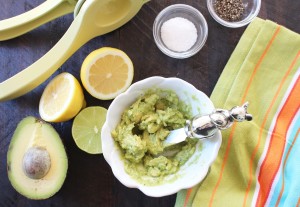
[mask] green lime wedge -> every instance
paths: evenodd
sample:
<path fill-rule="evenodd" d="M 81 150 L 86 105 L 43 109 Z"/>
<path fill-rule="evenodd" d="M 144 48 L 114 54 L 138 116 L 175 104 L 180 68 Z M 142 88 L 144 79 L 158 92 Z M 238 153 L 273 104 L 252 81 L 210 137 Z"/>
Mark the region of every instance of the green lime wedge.
<path fill-rule="evenodd" d="M 83 109 L 75 118 L 73 122 L 72 129 L 72 135 L 75 142 L 78 147 L 82 150 L 88 153 L 93 154 L 98 154 L 102 153 L 101 134 L 101 130 L 106 118 L 107 109 L 98 106 L 94 106 L 92 107 L 88 107 Z"/>

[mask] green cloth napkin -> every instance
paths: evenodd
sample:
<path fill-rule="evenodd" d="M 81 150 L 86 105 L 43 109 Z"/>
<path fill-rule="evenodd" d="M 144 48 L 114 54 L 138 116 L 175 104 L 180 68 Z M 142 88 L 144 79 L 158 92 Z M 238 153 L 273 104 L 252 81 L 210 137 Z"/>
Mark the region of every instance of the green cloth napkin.
<path fill-rule="evenodd" d="M 207 176 L 201 183 L 190 189 L 180 191 L 177 195 L 175 207 L 190 206 L 200 207 L 205 206 L 227 207 L 256 206 L 300 206 L 300 196 L 300 115 L 300 36 L 284 27 L 270 21 L 256 18 L 246 29 L 228 62 L 216 85 L 211 97 L 215 107 L 229 109 L 233 106 L 242 104 L 247 101 L 249 102 L 248 112 L 252 114 L 254 119 L 250 122 L 237 123 L 230 128 L 222 132 L 222 144 L 217 158 L 213 164 Z"/>

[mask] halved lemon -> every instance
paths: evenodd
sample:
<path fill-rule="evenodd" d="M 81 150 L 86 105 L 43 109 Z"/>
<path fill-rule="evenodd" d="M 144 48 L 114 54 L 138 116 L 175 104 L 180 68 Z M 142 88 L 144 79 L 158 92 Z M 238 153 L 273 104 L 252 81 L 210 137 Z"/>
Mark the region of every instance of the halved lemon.
<path fill-rule="evenodd" d="M 85 89 L 93 96 L 101 100 L 109 100 L 114 98 L 118 95 L 123 92 L 129 87 L 133 80 L 134 70 L 132 62 L 130 58 L 122 51 L 118 49 L 114 48 L 107 47 L 103 47 L 90 53 L 85 59 L 82 65 L 80 75 L 82 83 Z"/>
<path fill-rule="evenodd" d="M 82 110 L 75 118 L 73 122 L 72 129 L 72 135 L 75 142 L 78 147 L 82 150 L 88 153 L 93 154 L 98 154 L 102 153 L 101 137 L 101 133 L 102 127 L 105 121 L 106 117 L 107 110 L 105 108 L 98 106 L 91 106 L 93 107 L 88 107 Z"/>
<path fill-rule="evenodd" d="M 85 106 L 85 101 L 83 92 L 80 84 L 76 78 L 72 74 L 64 72 L 58 75 L 51 80 L 48 84 L 44 90 L 39 103 L 39 112 L 42 119 L 49 122 L 61 122 L 69 120 L 77 115 L 80 110 Z"/>

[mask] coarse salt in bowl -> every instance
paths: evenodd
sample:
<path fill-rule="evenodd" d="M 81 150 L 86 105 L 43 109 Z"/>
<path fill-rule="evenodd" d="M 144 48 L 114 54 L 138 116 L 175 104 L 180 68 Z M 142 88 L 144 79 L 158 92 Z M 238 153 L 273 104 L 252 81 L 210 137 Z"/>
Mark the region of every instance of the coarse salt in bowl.
<path fill-rule="evenodd" d="M 112 138 L 111 133 L 120 122 L 122 113 L 143 94 L 150 89 L 156 88 L 174 91 L 179 96 L 180 100 L 191 106 L 193 115 L 211 113 L 214 109 L 213 103 L 210 100 L 204 93 L 198 90 L 192 85 L 185 81 L 178 78 L 165 78 L 156 76 L 158 77 L 151 77 L 135 83 L 130 86 L 128 90 L 115 98 L 108 109 L 106 120 L 101 132 L 103 154 L 105 159 L 112 169 L 114 175 L 124 185 L 131 188 L 137 188 L 147 195 L 154 197 L 160 197 L 173 194 L 180 190 L 189 188 L 197 184 L 203 180 L 207 173 L 210 166 L 217 156 L 222 140 L 220 131 L 211 138 L 199 141 L 195 152 L 189 160 L 181 167 L 177 173 L 167 176 L 162 184 L 152 186 L 143 184 L 138 181 L 125 172 L 123 159 L 118 146 Z"/>
<path fill-rule="evenodd" d="M 165 54 L 171 57 L 181 59 L 190 57 L 196 54 L 204 45 L 207 39 L 208 31 L 207 23 L 203 15 L 195 8 L 191 6 L 184 4 L 174 4 L 163 9 L 157 16 L 154 22 L 153 27 L 153 34 L 155 42 L 159 49 Z"/>

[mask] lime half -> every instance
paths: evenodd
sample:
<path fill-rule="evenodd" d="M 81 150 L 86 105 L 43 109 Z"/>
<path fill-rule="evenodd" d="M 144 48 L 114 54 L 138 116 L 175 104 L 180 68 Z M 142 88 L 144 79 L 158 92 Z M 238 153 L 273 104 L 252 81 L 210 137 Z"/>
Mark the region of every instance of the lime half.
<path fill-rule="evenodd" d="M 72 135 L 75 142 L 78 147 L 82 150 L 88 153 L 93 154 L 98 154 L 102 153 L 101 134 L 101 130 L 106 118 L 107 109 L 98 106 L 94 106 L 92 107 L 88 107 L 82 110 L 75 118 L 73 122 L 72 129 Z"/>

